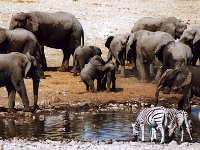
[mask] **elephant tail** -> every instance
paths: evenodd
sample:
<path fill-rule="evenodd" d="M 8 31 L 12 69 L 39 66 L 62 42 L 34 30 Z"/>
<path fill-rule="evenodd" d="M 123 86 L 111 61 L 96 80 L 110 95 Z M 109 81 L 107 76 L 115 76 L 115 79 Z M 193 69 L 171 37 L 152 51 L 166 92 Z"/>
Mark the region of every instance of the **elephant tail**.
<path fill-rule="evenodd" d="M 82 28 L 81 32 L 82 44 L 83 47 L 84 45 L 84 30 Z"/>

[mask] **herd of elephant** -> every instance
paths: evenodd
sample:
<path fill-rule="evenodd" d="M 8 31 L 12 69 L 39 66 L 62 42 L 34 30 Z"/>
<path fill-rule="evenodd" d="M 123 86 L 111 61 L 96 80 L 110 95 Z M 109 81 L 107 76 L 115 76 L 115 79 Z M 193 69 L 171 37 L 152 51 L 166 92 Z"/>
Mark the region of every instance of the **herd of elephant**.
<path fill-rule="evenodd" d="M 81 81 L 85 83 L 87 92 L 88 90 L 96 91 L 93 80 L 97 79 L 97 91 L 105 89 L 107 83 L 107 90 L 110 91 L 110 86 L 112 82 L 112 90 L 115 90 L 115 72 L 121 64 L 121 75 L 125 77 L 125 61 L 129 61 L 133 69 L 138 69 L 141 82 L 149 82 L 150 78 L 155 77 L 153 82 L 157 83 L 156 100 L 156 106 L 158 102 L 159 91 L 164 88 L 167 94 L 173 89 L 183 89 L 183 96 L 179 103 L 180 109 L 186 109 L 190 108 L 190 100 L 193 95 L 200 96 L 200 80 L 197 79 L 200 75 L 200 68 L 195 66 L 197 61 L 200 56 L 200 27 L 189 27 L 181 20 L 174 17 L 162 18 L 156 18 L 148 17 L 142 18 L 135 23 L 130 33 L 122 34 L 118 34 L 114 36 L 108 36 L 105 45 L 109 50 L 106 62 L 101 57 L 101 49 L 95 46 L 84 46 L 84 31 L 81 24 L 74 15 L 62 11 L 53 13 L 34 11 L 26 13 L 21 12 L 12 16 L 10 23 L 9 29 L 0 28 L 0 86 L 5 86 L 8 92 L 8 101 L 9 112 L 15 112 L 15 95 L 18 91 L 24 106 L 24 111 L 33 111 L 37 108 L 39 81 L 44 74 L 44 70 L 48 70 L 44 50 L 44 46 L 63 50 L 63 60 L 61 66 L 57 69 L 60 71 L 69 71 L 69 58 L 73 54 L 73 76 L 77 75 L 79 67 Z M 26 76 L 32 78 L 33 82 L 34 104 L 33 108 L 29 107 L 29 102 L 23 78 Z M 116 61 L 115 65 L 112 61 L 113 56 Z"/>

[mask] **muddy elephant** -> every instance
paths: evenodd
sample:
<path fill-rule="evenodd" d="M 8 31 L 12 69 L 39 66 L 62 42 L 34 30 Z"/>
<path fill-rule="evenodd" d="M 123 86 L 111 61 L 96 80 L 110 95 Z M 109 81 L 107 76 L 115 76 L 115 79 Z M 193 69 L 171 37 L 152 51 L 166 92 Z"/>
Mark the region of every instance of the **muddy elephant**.
<path fill-rule="evenodd" d="M 181 20 L 174 17 L 161 18 L 145 17 L 138 20 L 133 27 L 131 31 L 133 33 L 140 30 L 146 30 L 154 32 L 159 31 L 167 32 L 168 33 L 172 35 L 175 39 L 180 37 L 185 29 L 187 28 L 187 24 L 185 23 Z"/>
<path fill-rule="evenodd" d="M 47 66 L 46 61 L 43 56 L 44 55 L 41 50 L 41 47 L 38 42 L 36 38 L 33 33 L 24 29 L 20 28 L 12 30 L 8 30 L 3 28 L 0 28 L 0 53 L 3 54 L 9 53 L 12 52 L 18 52 L 26 54 L 28 52 L 33 56 L 34 56 L 38 63 L 38 67 L 39 66 L 41 65 L 43 70 L 46 70 Z M 43 72 L 41 69 L 41 74 L 43 74 Z"/>
<path fill-rule="evenodd" d="M 131 50 L 133 48 L 135 52 L 134 52 L 136 55 L 136 64 L 139 69 L 140 77 L 141 77 L 140 82 L 148 82 L 148 81 L 150 77 L 150 64 L 156 64 L 158 69 L 154 82 L 155 82 L 160 78 L 162 70 L 162 62 L 160 62 L 156 56 L 156 53 L 163 50 L 167 44 L 168 43 L 174 41 L 174 38 L 169 34 L 165 32 L 157 31 L 158 32 L 153 32 L 145 30 L 139 30 L 141 31 L 137 31 L 131 34 L 127 43 L 127 51 Z"/>
<path fill-rule="evenodd" d="M 38 72 L 38 68 L 37 63 L 34 57 L 29 54 L 29 52 L 26 53 L 28 54 L 24 54 L 17 52 L 12 52 L 8 54 L 0 54 L 0 71 L 1 69 L 0 76 L 0 85 L 1 87 L 5 86 L 7 90 L 8 94 L 8 101 L 9 99 L 8 105 L 9 109 L 7 110 L 10 112 L 15 112 L 14 105 L 15 107 L 15 100 L 16 90 L 22 100 L 24 107 L 23 111 L 32 111 L 36 109 L 37 107 L 38 95 L 38 91 L 40 78 Z M 27 95 L 26 88 L 24 82 L 24 77 L 28 77 L 32 78 L 33 82 L 34 105 L 33 110 L 29 105 L 29 100 Z"/>
<path fill-rule="evenodd" d="M 62 49 L 64 55 L 61 67 L 57 70 L 62 71 L 69 71 L 69 61 L 70 57 L 74 52 L 76 47 L 80 46 L 81 44 L 81 37 L 82 39 L 82 45 L 84 45 L 84 32 L 82 26 L 79 21 L 75 18 L 75 16 L 69 13 L 60 11 L 58 12 L 51 13 L 45 12 L 34 11 L 27 13 L 21 12 L 15 15 L 13 15 L 10 24 L 10 29 L 21 28 L 27 29 L 28 30 L 34 33 L 37 38 L 39 42 L 42 47 L 43 52 L 44 50 L 44 46 L 45 46 L 58 49 Z"/>
<path fill-rule="evenodd" d="M 200 59 L 200 26 L 195 26 L 197 27 L 190 27 L 184 31 L 182 35 L 179 40 L 179 41 L 184 43 L 191 47 L 192 51 L 193 57 L 191 61 L 191 65 L 195 66 L 198 59 Z"/>
<path fill-rule="evenodd" d="M 127 52 L 126 49 L 127 43 L 129 39 L 130 35 L 129 33 L 125 34 L 118 34 L 114 36 L 109 36 L 107 39 L 105 43 L 105 45 L 109 50 L 107 58 L 108 58 L 108 61 L 112 60 L 112 58 L 113 56 L 116 60 L 116 71 L 118 71 L 118 68 L 120 64 L 121 66 L 121 74 L 124 78 L 125 74 L 125 61 L 128 60 L 131 64 L 133 70 L 136 66 L 136 64 L 135 60 L 136 60 L 135 56 L 136 56 L 133 49 L 132 49 Z"/>
<path fill-rule="evenodd" d="M 101 89 L 101 83 L 104 76 L 108 71 L 112 71 L 111 72 L 115 69 L 115 65 L 111 64 L 113 63 L 108 63 L 106 66 L 106 63 L 100 56 L 96 55 L 95 56 L 91 58 L 91 59 L 88 63 L 81 71 L 80 75 L 81 81 L 85 83 L 86 87 L 86 91 L 89 91 L 89 87 L 94 92 L 96 92 L 96 90 L 94 86 L 94 81 L 96 78 L 97 82 L 97 91 L 100 91 Z M 112 82 L 112 79 L 111 80 Z"/>
<path fill-rule="evenodd" d="M 88 63 L 89 59 L 96 55 L 102 56 L 101 55 L 102 53 L 100 48 L 95 46 L 78 46 L 75 50 L 74 54 L 73 55 L 73 75 L 76 76 L 77 74 L 77 70 L 79 66 L 80 70 L 82 70 L 85 64 Z"/>
<path fill-rule="evenodd" d="M 193 95 L 198 96 L 200 96 L 200 80 L 198 80 L 200 75 L 200 67 L 194 66 L 186 66 L 186 65 L 182 67 L 177 69 L 169 69 L 165 71 L 165 72 L 160 79 L 157 85 L 157 89 L 155 95 L 155 103 L 156 107 L 158 103 L 159 92 L 161 89 L 166 87 L 171 90 L 172 89 L 178 89 L 182 88 L 183 94 L 181 99 L 178 104 L 178 107 L 179 109 L 190 110 L 191 106 L 190 107 L 191 97 L 192 99 Z"/>
<path fill-rule="evenodd" d="M 156 54 L 156 58 L 157 56 L 158 60 L 162 62 L 162 74 L 168 69 L 177 69 L 181 67 L 182 66 L 186 65 L 190 65 L 192 57 L 192 51 L 190 47 L 185 44 L 182 43 L 178 41 L 172 41 L 167 44 L 164 49 L 159 51 Z"/>

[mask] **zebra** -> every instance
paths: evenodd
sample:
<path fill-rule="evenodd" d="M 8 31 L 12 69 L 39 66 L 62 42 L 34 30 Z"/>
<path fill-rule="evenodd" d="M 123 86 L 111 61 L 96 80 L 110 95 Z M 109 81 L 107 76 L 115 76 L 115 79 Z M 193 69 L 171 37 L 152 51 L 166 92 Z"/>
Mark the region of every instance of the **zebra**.
<path fill-rule="evenodd" d="M 152 128 L 151 133 L 151 139 L 152 141 L 152 137 L 157 136 L 154 134 L 156 134 L 155 130 L 158 129 L 160 130 L 161 134 L 161 142 L 159 143 L 164 143 L 165 141 L 165 131 L 167 124 L 167 120 L 166 111 L 164 107 L 155 107 L 151 108 L 145 108 L 142 110 L 141 110 L 136 119 L 135 123 L 132 123 L 133 131 L 133 135 L 136 140 L 139 134 L 139 128 L 141 129 L 142 139 L 143 142 L 144 140 L 144 129 L 145 125 Z"/>
<path fill-rule="evenodd" d="M 191 120 L 188 120 L 188 115 L 186 111 L 182 110 L 178 110 L 174 108 L 168 109 L 170 108 L 166 108 L 167 113 L 167 117 L 170 121 L 169 125 L 168 126 L 169 136 L 171 139 L 173 135 L 176 128 L 179 128 L 181 132 L 181 142 L 183 142 L 183 138 L 184 132 L 183 127 L 184 123 L 186 127 L 186 131 L 188 132 L 191 142 L 193 140 L 190 132 L 190 126 Z"/>

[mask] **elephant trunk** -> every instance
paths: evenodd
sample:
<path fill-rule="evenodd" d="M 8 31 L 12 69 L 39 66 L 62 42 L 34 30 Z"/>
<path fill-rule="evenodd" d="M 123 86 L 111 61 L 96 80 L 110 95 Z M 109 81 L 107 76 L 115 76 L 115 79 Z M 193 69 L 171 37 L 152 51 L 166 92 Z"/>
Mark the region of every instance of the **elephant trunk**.
<path fill-rule="evenodd" d="M 39 80 L 37 79 L 33 79 L 33 88 L 34 98 L 34 102 L 33 111 L 35 111 L 38 107 L 37 103 L 38 101 L 38 92 L 39 84 Z"/>
<path fill-rule="evenodd" d="M 119 57 L 119 53 L 121 52 L 113 52 L 113 54 L 112 52 L 113 56 L 119 63 L 120 64 L 122 65 L 122 63 Z"/>
<path fill-rule="evenodd" d="M 160 85 L 157 89 L 155 95 L 155 106 L 159 105 L 158 104 L 158 102 L 159 92 L 162 87 L 162 85 Z"/>

